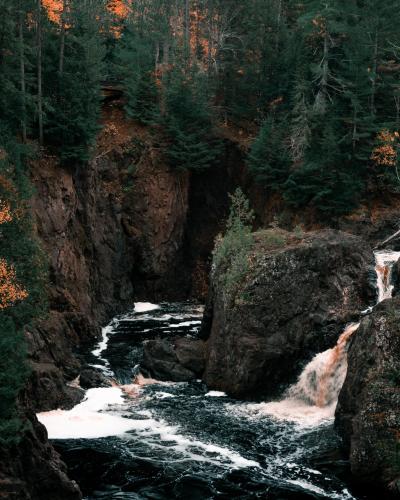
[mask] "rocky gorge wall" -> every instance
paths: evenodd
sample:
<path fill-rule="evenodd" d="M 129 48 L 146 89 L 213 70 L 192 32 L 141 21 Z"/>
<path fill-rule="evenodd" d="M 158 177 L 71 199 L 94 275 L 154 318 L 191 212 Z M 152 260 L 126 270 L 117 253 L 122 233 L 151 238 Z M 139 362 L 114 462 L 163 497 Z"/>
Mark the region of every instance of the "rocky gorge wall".
<path fill-rule="evenodd" d="M 32 178 L 35 191 L 32 207 L 36 228 L 49 262 L 49 315 L 27 331 L 29 354 L 33 369 L 27 389 L 21 397 L 21 403 L 27 408 L 33 431 L 25 434 L 14 461 L 0 449 L 0 471 L 7 471 L 0 478 L 0 499 L 3 489 L 18 483 L 21 498 L 42 498 L 34 485 L 41 479 L 41 490 L 51 494 L 53 500 L 79 498 L 79 489 L 68 480 L 62 463 L 47 441 L 44 429 L 29 412 L 71 407 L 82 395 L 81 390 L 67 384 L 80 375 L 81 367 L 75 350 L 98 337 L 101 328 L 112 316 L 131 307 L 135 300 L 181 300 L 191 296 L 204 298 L 207 294 L 211 252 L 216 234 L 222 230 L 229 207 L 228 193 L 238 184 L 248 184 L 236 152 L 228 144 L 222 164 L 204 173 L 189 174 L 175 171 L 166 165 L 157 142 L 146 129 L 123 119 L 120 110 L 111 106 L 104 116 L 104 126 L 91 162 L 87 165 L 68 169 L 60 166 L 56 157 L 47 155 L 32 164 Z M 225 304 L 215 275 L 210 293 L 204 332 L 206 339 L 194 346 L 178 341 L 174 347 L 150 345 L 149 369 L 155 371 L 154 352 L 164 360 L 159 374 L 167 378 L 171 366 L 177 367 L 179 380 L 202 376 L 209 385 L 240 397 L 273 392 L 293 380 L 310 357 L 334 343 L 345 323 L 354 319 L 360 309 L 370 302 L 372 294 L 365 271 L 371 266 L 371 248 L 364 240 L 339 232 L 320 232 L 282 249 L 270 249 L 259 240 L 257 261 L 253 276 L 245 285 L 246 300 Z M 364 235 L 368 222 L 347 222 L 346 229 Z M 377 223 L 379 234 L 384 234 L 387 224 L 392 228 L 394 215 L 390 214 L 387 222 Z M 23 453 L 32 454 L 32 462 L 23 459 Z M 257 189 L 256 204 L 263 204 Z"/>
<path fill-rule="evenodd" d="M 175 272 L 176 255 L 182 244 L 187 207 L 187 178 L 179 179 L 163 165 L 147 161 L 130 180 L 128 170 L 135 159 L 136 149 L 130 150 L 131 144 L 117 145 L 106 154 L 101 153 L 88 165 L 71 172 L 60 167 L 54 158 L 44 158 L 34 165 L 33 180 L 36 192 L 32 205 L 36 222 L 37 232 L 48 259 L 50 272 L 49 299 L 49 315 L 28 333 L 29 352 L 34 368 L 30 393 L 34 393 L 33 404 L 35 410 L 45 410 L 67 404 L 69 389 L 63 390 L 63 381 L 72 381 L 79 373 L 79 363 L 70 350 L 98 337 L 100 327 L 117 313 L 133 306 L 134 297 L 155 297 L 160 289 L 166 296 L 174 294 L 173 285 L 168 287 L 168 277 Z"/>
<path fill-rule="evenodd" d="M 348 356 L 348 370 L 346 379 L 340 395 L 336 413 L 336 426 L 343 439 L 349 454 L 352 473 L 357 482 L 365 490 L 375 488 L 377 495 L 383 491 L 396 498 L 400 497 L 400 329 L 399 325 L 400 315 L 400 298 L 386 300 L 377 306 L 371 314 L 363 320 L 350 345 Z"/>
<path fill-rule="evenodd" d="M 190 277 L 180 273 L 188 210 L 189 176 L 175 171 L 166 165 L 146 130 L 123 120 L 120 110 L 110 108 L 104 118 L 104 128 L 99 138 L 93 160 L 87 165 L 68 168 L 61 167 L 56 157 L 45 154 L 31 165 L 33 188 L 32 211 L 36 232 L 47 258 L 49 269 L 48 314 L 26 331 L 29 358 L 32 368 L 30 379 L 20 398 L 20 403 L 26 412 L 25 422 L 30 431 L 24 433 L 18 446 L 14 450 L 0 449 L 0 498 L 43 499 L 80 499 L 79 488 L 69 480 L 58 455 L 47 441 L 45 428 L 35 419 L 33 412 L 72 407 L 84 393 L 71 382 L 80 374 L 81 366 L 76 350 L 99 337 L 101 327 L 116 314 L 133 307 L 135 299 L 155 300 L 160 299 L 186 298 L 190 285 Z"/>

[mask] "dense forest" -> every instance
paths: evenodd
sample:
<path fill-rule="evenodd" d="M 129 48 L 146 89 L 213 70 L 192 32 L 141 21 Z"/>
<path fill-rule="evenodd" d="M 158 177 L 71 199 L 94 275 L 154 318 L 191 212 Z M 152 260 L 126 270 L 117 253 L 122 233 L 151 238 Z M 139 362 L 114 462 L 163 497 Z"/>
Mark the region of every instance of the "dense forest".
<path fill-rule="evenodd" d="M 1 122 L 3 147 L 6 136 L 20 144 L 29 145 L 31 152 L 38 146 L 57 152 L 66 164 L 88 161 L 98 131 L 102 91 L 105 86 L 117 86 L 124 91 L 127 115 L 162 132 L 171 165 L 178 169 L 205 169 L 218 159 L 220 128 L 230 127 L 254 140 L 248 156 L 248 165 L 259 183 L 269 191 L 277 192 L 291 205 L 302 207 L 310 205 L 323 212 L 340 214 L 351 211 L 368 190 L 398 190 L 397 164 L 400 99 L 398 80 L 400 43 L 397 29 L 399 14 L 396 2 L 317 0 L 298 2 L 275 0 L 255 0 L 245 5 L 226 0 L 183 1 L 142 0 L 134 4 L 96 0 L 79 1 L 67 0 L 36 2 L 22 0 L 16 3 L 3 2 L 1 33 Z"/>
<path fill-rule="evenodd" d="M 101 109 L 107 90 L 123 93 L 125 115 L 149 128 L 157 138 L 172 168 L 182 171 L 199 171 L 218 165 L 226 133 L 247 144 L 246 165 L 266 196 L 276 195 L 293 209 L 311 208 L 323 221 L 352 212 L 362 201 L 381 192 L 398 193 L 400 186 L 398 166 L 400 147 L 400 11 L 396 0 L 251 0 L 244 2 L 229 0 L 21 0 L 0 0 L 0 331 L 0 441 L 15 436 L 15 399 L 27 375 L 22 330 L 47 309 L 43 291 L 47 277 L 45 259 L 36 241 L 28 203 L 31 193 L 30 164 L 44 155 L 58 156 L 61 168 L 71 169 L 84 168 L 91 156 L 101 125 Z"/>

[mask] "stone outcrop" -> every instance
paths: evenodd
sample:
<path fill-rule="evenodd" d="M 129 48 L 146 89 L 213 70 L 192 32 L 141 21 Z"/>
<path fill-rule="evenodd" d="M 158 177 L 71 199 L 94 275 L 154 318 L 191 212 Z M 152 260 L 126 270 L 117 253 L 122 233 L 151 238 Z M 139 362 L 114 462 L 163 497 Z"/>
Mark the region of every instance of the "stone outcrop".
<path fill-rule="evenodd" d="M 26 428 L 17 444 L 7 448 L 0 445 L 0 498 L 10 500 L 78 500 L 83 497 L 77 484 L 68 478 L 66 468 L 58 454 L 48 442 L 46 430 L 37 420 L 35 415 L 30 413 L 26 418 L 24 424 Z"/>
<path fill-rule="evenodd" d="M 172 342 L 166 339 L 149 340 L 144 343 L 144 352 L 141 367 L 151 375 L 159 380 L 164 380 L 178 382 L 184 382 L 199 378 L 203 373 L 205 365 L 205 345 L 203 341 L 186 338 L 176 338 Z"/>
<path fill-rule="evenodd" d="M 272 236 L 267 232 L 256 233 L 256 243 L 249 257 L 251 269 L 235 297 L 225 298 L 222 270 L 215 269 L 212 279 L 212 290 L 205 316 L 202 337 L 207 339 L 204 381 L 211 387 L 239 397 L 250 397 L 256 395 L 272 396 L 281 393 L 283 386 L 295 380 L 305 363 L 309 361 L 315 353 L 323 351 L 335 344 L 346 323 L 357 320 L 360 311 L 373 297 L 373 291 L 368 298 L 368 267 L 372 265 L 372 250 L 360 238 L 341 232 L 328 230 L 308 234 L 298 241 L 287 233 L 287 244 L 270 247 L 268 241 Z"/>
<path fill-rule="evenodd" d="M 363 320 L 359 329 L 353 337 L 348 354 L 348 373 L 340 395 L 336 413 L 336 426 L 349 452 L 352 474 L 360 484 L 371 492 L 371 488 L 377 487 L 396 497 L 400 497 L 400 297 L 381 302 L 371 314 Z"/>

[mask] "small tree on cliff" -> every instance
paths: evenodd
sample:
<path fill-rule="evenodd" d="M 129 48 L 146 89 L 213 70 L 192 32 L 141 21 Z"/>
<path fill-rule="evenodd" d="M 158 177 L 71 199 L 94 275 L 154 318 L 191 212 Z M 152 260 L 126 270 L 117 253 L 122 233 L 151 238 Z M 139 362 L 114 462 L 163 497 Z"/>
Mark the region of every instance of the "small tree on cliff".
<path fill-rule="evenodd" d="M 231 207 L 225 234 L 217 237 L 215 248 L 213 254 L 213 270 L 220 273 L 223 282 L 226 301 L 234 298 L 241 282 L 249 270 L 248 254 L 253 244 L 252 227 L 254 216 L 253 210 L 250 209 L 249 202 L 240 188 L 237 188 L 234 194 L 230 195 L 231 203 Z"/>

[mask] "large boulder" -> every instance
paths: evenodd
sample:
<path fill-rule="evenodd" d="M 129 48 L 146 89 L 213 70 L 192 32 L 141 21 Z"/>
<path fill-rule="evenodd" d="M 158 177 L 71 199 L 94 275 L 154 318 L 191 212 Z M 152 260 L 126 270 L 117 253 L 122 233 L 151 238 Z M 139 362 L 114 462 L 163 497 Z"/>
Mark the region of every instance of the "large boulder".
<path fill-rule="evenodd" d="M 144 352 L 141 367 L 152 376 L 159 380 L 164 380 L 178 382 L 184 382 L 199 378 L 203 374 L 205 363 L 205 349 L 204 342 L 186 337 L 173 339 L 172 341 L 165 339 L 157 339 L 144 342 Z"/>
<path fill-rule="evenodd" d="M 275 235 L 268 230 L 255 234 L 255 244 L 249 256 L 250 270 L 240 286 L 236 288 L 235 296 L 227 296 L 223 269 L 215 269 L 212 277 L 211 296 L 207 308 L 202 333 L 203 339 L 208 337 L 204 380 L 210 387 L 224 391 L 236 397 L 272 396 L 281 392 L 284 386 L 296 379 L 304 365 L 316 354 L 334 345 L 347 322 L 358 320 L 359 313 L 373 298 L 373 293 L 368 296 L 369 284 L 368 274 L 373 262 L 373 255 L 370 246 L 359 238 L 339 231 L 328 230 L 310 233 L 298 238 L 291 234 Z"/>
<path fill-rule="evenodd" d="M 340 394 L 336 414 L 336 426 L 349 452 L 352 473 L 359 482 L 370 489 L 374 486 L 382 487 L 395 496 L 400 498 L 400 297 L 385 301 L 377 306 L 369 317 L 363 320 L 359 329 L 353 337 L 348 354 L 348 374 Z"/>

